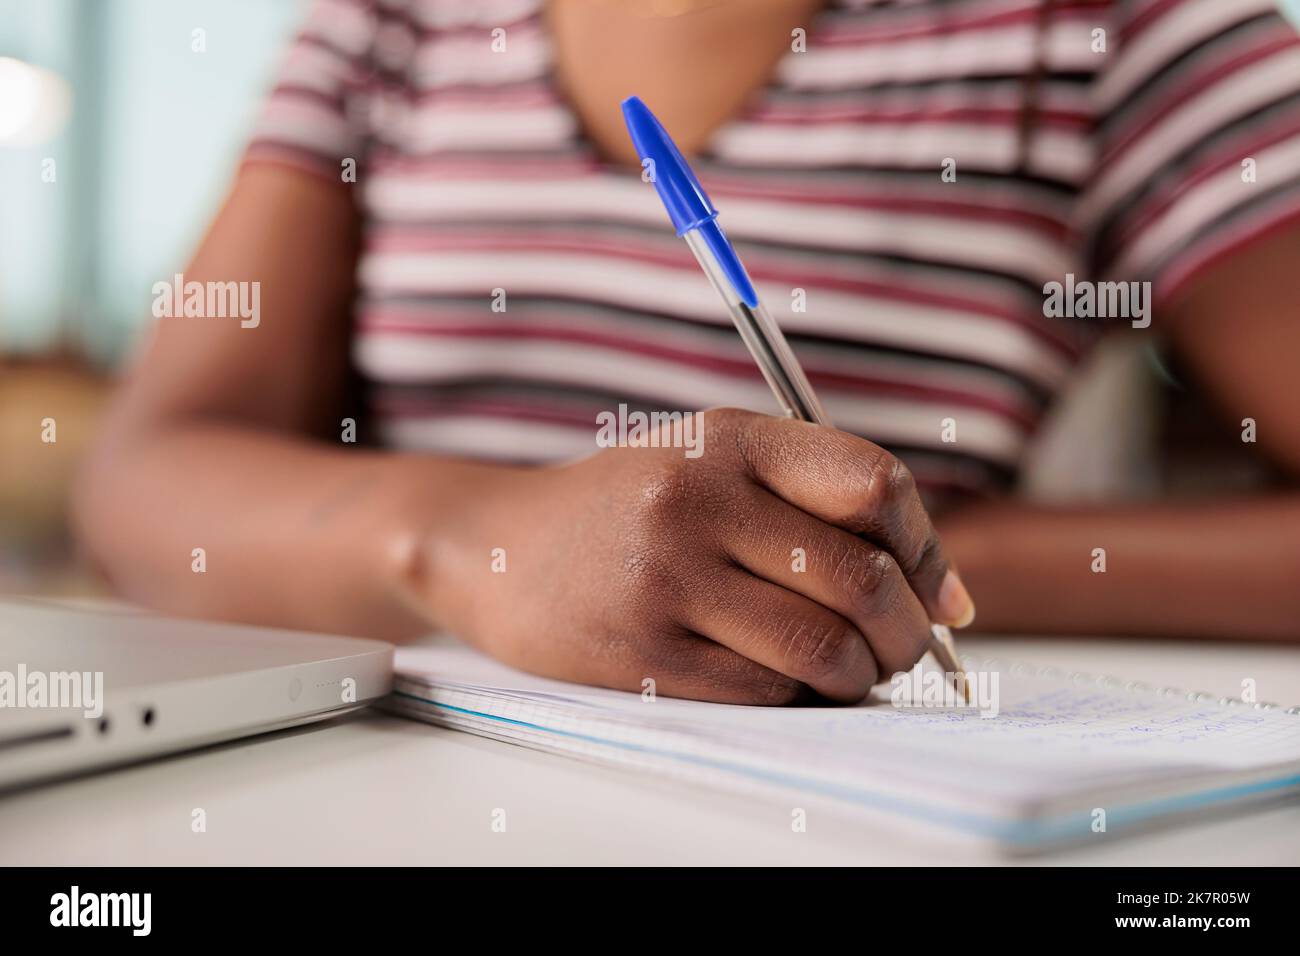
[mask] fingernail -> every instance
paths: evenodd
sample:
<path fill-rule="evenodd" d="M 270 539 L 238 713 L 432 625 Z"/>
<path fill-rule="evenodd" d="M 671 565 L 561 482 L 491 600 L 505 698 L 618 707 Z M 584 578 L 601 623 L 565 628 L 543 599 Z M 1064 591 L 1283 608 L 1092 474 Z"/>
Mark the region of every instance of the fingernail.
<path fill-rule="evenodd" d="M 975 616 L 975 608 L 972 600 L 962 581 L 954 570 L 949 570 L 946 574 L 941 586 L 938 598 L 938 609 L 941 616 L 941 622 L 952 627 L 963 628 L 971 624 Z"/>

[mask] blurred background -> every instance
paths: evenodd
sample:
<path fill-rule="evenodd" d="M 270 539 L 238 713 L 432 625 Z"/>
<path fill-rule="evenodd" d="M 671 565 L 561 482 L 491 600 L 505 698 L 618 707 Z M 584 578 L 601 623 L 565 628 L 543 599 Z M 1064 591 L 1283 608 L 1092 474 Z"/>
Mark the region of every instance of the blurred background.
<path fill-rule="evenodd" d="M 151 284 L 181 269 L 222 197 L 281 47 L 305 11 L 306 0 L 0 0 L 0 591 L 82 593 L 96 584 L 77 563 L 65 528 L 66 487 L 117 369 L 147 326 Z M 43 420 L 56 421 L 55 442 L 42 441 Z"/>
<path fill-rule="evenodd" d="M 151 284 L 181 269 L 222 197 L 279 51 L 307 7 L 306 0 L 0 0 L 0 593 L 94 594 L 100 586 L 77 560 L 67 529 L 65 498 L 72 473 L 93 432 L 113 377 L 147 327 Z M 1050 499 L 1158 497 L 1265 480 L 1245 455 L 1235 430 L 1205 412 L 1193 390 L 1180 385 L 1157 349 L 1135 336 L 1114 336 L 1051 420 L 1034 451 L 1023 494 Z M 1283 0 L 1283 6 L 1300 24 L 1300 0 Z M 48 442 L 47 418 L 54 420 L 56 441 Z"/>

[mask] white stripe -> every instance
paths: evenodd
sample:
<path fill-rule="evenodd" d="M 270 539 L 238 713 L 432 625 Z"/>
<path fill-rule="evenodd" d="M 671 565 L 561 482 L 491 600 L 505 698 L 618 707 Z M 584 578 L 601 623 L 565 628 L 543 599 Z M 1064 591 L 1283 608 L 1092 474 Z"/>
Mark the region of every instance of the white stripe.
<path fill-rule="evenodd" d="M 381 418 L 379 425 L 383 445 L 402 450 L 417 450 L 472 458 L 513 459 L 532 461 L 565 461 L 585 457 L 600 450 L 595 444 L 595 424 L 590 432 L 572 426 L 530 421 L 526 422 L 477 416 L 457 416 L 432 418 Z"/>
<path fill-rule="evenodd" d="M 1113 204 L 1166 167 L 1172 156 L 1206 138 L 1235 118 L 1246 114 L 1287 92 L 1300 88 L 1300 49 L 1287 49 L 1238 71 L 1183 105 L 1164 119 L 1120 158 L 1105 165 L 1094 189 L 1080 200 L 1080 214 L 1084 222 L 1092 224 L 1109 213 Z"/>
<path fill-rule="evenodd" d="M 468 3 L 463 0 L 416 0 L 415 4 L 410 4 L 412 17 L 422 26 L 441 29 L 462 28 L 475 25 L 492 27 L 514 22 L 539 12 L 543 5 L 542 0 L 474 0 Z"/>
<path fill-rule="evenodd" d="M 375 218 L 398 222 L 431 218 L 495 219 L 592 218 L 603 220 L 631 220 L 635 222 L 668 224 L 663 208 L 652 187 L 632 177 L 594 176 L 556 180 L 547 178 L 495 180 L 439 177 L 435 172 L 412 175 L 384 172 L 375 174 L 366 185 L 366 207 Z"/>
<path fill-rule="evenodd" d="M 577 131 L 576 120 L 570 111 L 561 107 L 532 107 L 523 109 L 486 111 L 454 105 L 432 104 L 409 111 L 396 122 L 401 123 L 397 138 L 405 150 L 418 153 L 442 149 L 470 149 L 547 148 L 566 143 Z"/>
<path fill-rule="evenodd" d="M 370 11 L 352 0 L 317 0 L 311 6 L 302 28 L 319 36 L 335 47 L 354 57 L 364 56 L 370 48 L 377 26 L 377 17 Z"/>
<path fill-rule="evenodd" d="M 566 386 L 576 381 L 617 394 L 652 394 L 675 406 L 705 408 L 719 406 L 743 407 L 771 414 L 779 413 L 774 397 L 762 380 L 740 380 L 648 357 L 597 348 L 577 349 L 570 343 L 535 342 L 512 356 L 510 373 Z M 872 396 L 829 389 L 819 395 L 838 427 L 867 435 L 885 443 L 898 442 L 951 451 L 940 441 L 942 418 L 957 418 L 962 451 L 1011 465 L 1017 460 L 1026 438 L 1017 426 L 1002 416 L 956 402 L 950 404 Z M 373 333 L 362 337 L 353 348 L 357 364 L 370 378 L 386 382 L 425 382 L 502 373 L 501 358 L 493 343 L 429 338 L 396 334 Z"/>
<path fill-rule="evenodd" d="M 534 26 L 518 26 L 508 30 L 504 36 L 505 50 L 494 53 L 492 31 L 486 27 L 479 33 L 436 38 L 421 43 L 413 59 L 413 86 L 422 90 L 452 85 L 473 83 L 485 86 L 524 82 L 546 76 L 552 63 L 551 47 L 547 37 Z"/>

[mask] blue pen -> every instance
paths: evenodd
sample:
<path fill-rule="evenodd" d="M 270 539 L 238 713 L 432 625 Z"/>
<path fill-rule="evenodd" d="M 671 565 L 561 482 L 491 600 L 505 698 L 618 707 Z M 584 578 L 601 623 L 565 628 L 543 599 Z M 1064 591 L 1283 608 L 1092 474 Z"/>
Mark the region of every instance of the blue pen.
<path fill-rule="evenodd" d="M 833 426 L 777 324 L 759 300 L 749 276 L 717 220 L 719 215 L 690 167 L 663 126 L 639 97 L 629 97 L 621 103 L 630 137 L 678 235 L 683 238 L 725 304 L 743 340 L 787 416 L 829 427 Z M 958 660 L 949 628 L 934 623 L 929 648 L 943 670 L 950 675 L 962 699 L 968 699 L 968 679 Z"/>

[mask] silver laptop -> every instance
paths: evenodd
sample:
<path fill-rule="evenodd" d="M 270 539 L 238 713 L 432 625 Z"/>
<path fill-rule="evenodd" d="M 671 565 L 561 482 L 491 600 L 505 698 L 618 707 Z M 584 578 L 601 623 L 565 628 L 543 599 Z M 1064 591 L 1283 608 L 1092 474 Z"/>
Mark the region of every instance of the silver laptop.
<path fill-rule="evenodd" d="M 133 609 L 80 609 L 29 599 L 0 599 L 0 788 L 122 763 L 328 718 L 365 705 L 390 692 L 393 646 L 378 641 L 169 618 Z"/>

